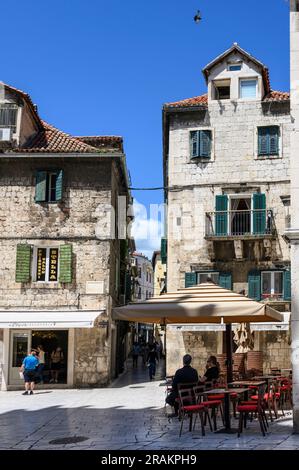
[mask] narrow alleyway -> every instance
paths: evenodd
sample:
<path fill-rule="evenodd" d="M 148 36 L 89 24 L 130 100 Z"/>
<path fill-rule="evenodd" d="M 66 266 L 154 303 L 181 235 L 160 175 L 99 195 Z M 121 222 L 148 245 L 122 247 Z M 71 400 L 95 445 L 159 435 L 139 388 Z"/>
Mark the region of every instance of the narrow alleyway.
<path fill-rule="evenodd" d="M 37 390 L 34 396 L 24 396 L 19 392 L 0 392 L 0 449 L 117 449 L 121 450 L 150 449 L 158 450 L 191 449 L 299 449 L 299 436 L 291 436 L 292 428 L 291 415 L 289 414 L 271 425 L 271 433 L 263 439 L 256 423 L 250 423 L 248 429 L 239 440 L 236 435 L 214 434 L 207 429 L 206 437 L 202 437 L 198 427 L 190 435 L 187 422 L 183 434 L 179 439 L 179 422 L 177 418 L 167 418 L 164 406 L 165 392 L 164 379 L 164 363 L 160 362 L 155 381 L 149 381 L 147 368 L 140 365 L 136 370 L 131 368 L 108 388 L 102 389 L 68 390 Z M 74 440 L 81 441 L 74 444 Z"/>

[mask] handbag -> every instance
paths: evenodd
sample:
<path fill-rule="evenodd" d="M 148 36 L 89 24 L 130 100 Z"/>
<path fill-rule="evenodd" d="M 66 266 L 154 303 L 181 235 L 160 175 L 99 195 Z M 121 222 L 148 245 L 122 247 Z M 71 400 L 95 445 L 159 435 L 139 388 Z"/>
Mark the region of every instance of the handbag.
<path fill-rule="evenodd" d="M 22 371 L 19 371 L 19 373 L 20 379 L 24 380 L 24 375 Z"/>

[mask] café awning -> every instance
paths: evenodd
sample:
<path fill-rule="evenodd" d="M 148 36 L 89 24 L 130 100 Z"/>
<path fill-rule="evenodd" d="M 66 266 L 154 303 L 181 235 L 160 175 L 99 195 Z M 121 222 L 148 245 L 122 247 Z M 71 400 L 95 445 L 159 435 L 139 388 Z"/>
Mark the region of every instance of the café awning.
<path fill-rule="evenodd" d="M 96 319 L 105 311 L 84 310 L 76 311 L 43 311 L 45 310 L 37 311 L 12 311 L 7 310 L 3 311 L 0 311 L 0 328 L 19 329 L 50 329 L 73 328 L 93 328 Z"/>
<path fill-rule="evenodd" d="M 261 303 L 253 300 L 243 295 L 235 293 L 212 283 L 207 282 L 192 287 L 180 289 L 174 292 L 169 292 L 142 302 L 132 303 L 126 306 L 113 309 L 113 320 L 120 320 L 135 321 L 146 323 L 175 324 L 218 323 L 264 322 L 283 322 L 283 316 L 267 304 Z"/>

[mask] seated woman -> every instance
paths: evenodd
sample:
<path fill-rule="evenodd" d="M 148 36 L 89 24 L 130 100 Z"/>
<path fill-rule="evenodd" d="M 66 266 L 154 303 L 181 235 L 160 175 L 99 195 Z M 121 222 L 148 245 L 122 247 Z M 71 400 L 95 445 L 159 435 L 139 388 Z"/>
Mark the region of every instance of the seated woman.
<path fill-rule="evenodd" d="M 220 371 L 219 363 L 217 362 L 217 358 L 214 356 L 210 356 L 207 361 L 206 371 L 204 375 L 200 378 L 200 382 L 213 382 L 217 381 L 219 377 Z"/>

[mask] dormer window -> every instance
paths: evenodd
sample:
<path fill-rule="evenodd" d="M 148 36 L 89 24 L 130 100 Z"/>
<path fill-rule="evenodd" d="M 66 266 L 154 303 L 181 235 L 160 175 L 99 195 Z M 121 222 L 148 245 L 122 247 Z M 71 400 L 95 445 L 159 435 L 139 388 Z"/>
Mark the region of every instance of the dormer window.
<path fill-rule="evenodd" d="M 257 79 L 241 79 L 240 82 L 240 98 L 243 99 L 255 99 L 257 96 Z"/>
<path fill-rule="evenodd" d="M 228 66 L 228 71 L 240 71 L 242 68 L 242 62 L 237 62 L 239 63 L 229 63 Z"/>
<path fill-rule="evenodd" d="M 18 107 L 16 105 L 12 104 L 2 104 L 4 105 L 0 105 L 0 128 L 8 128 L 12 129 L 12 132 L 16 132 L 17 116 Z"/>
<path fill-rule="evenodd" d="M 231 84 L 230 80 L 218 80 L 213 82 L 214 86 L 214 99 L 217 100 L 221 100 L 230 99 L 231 93 Z"/>

